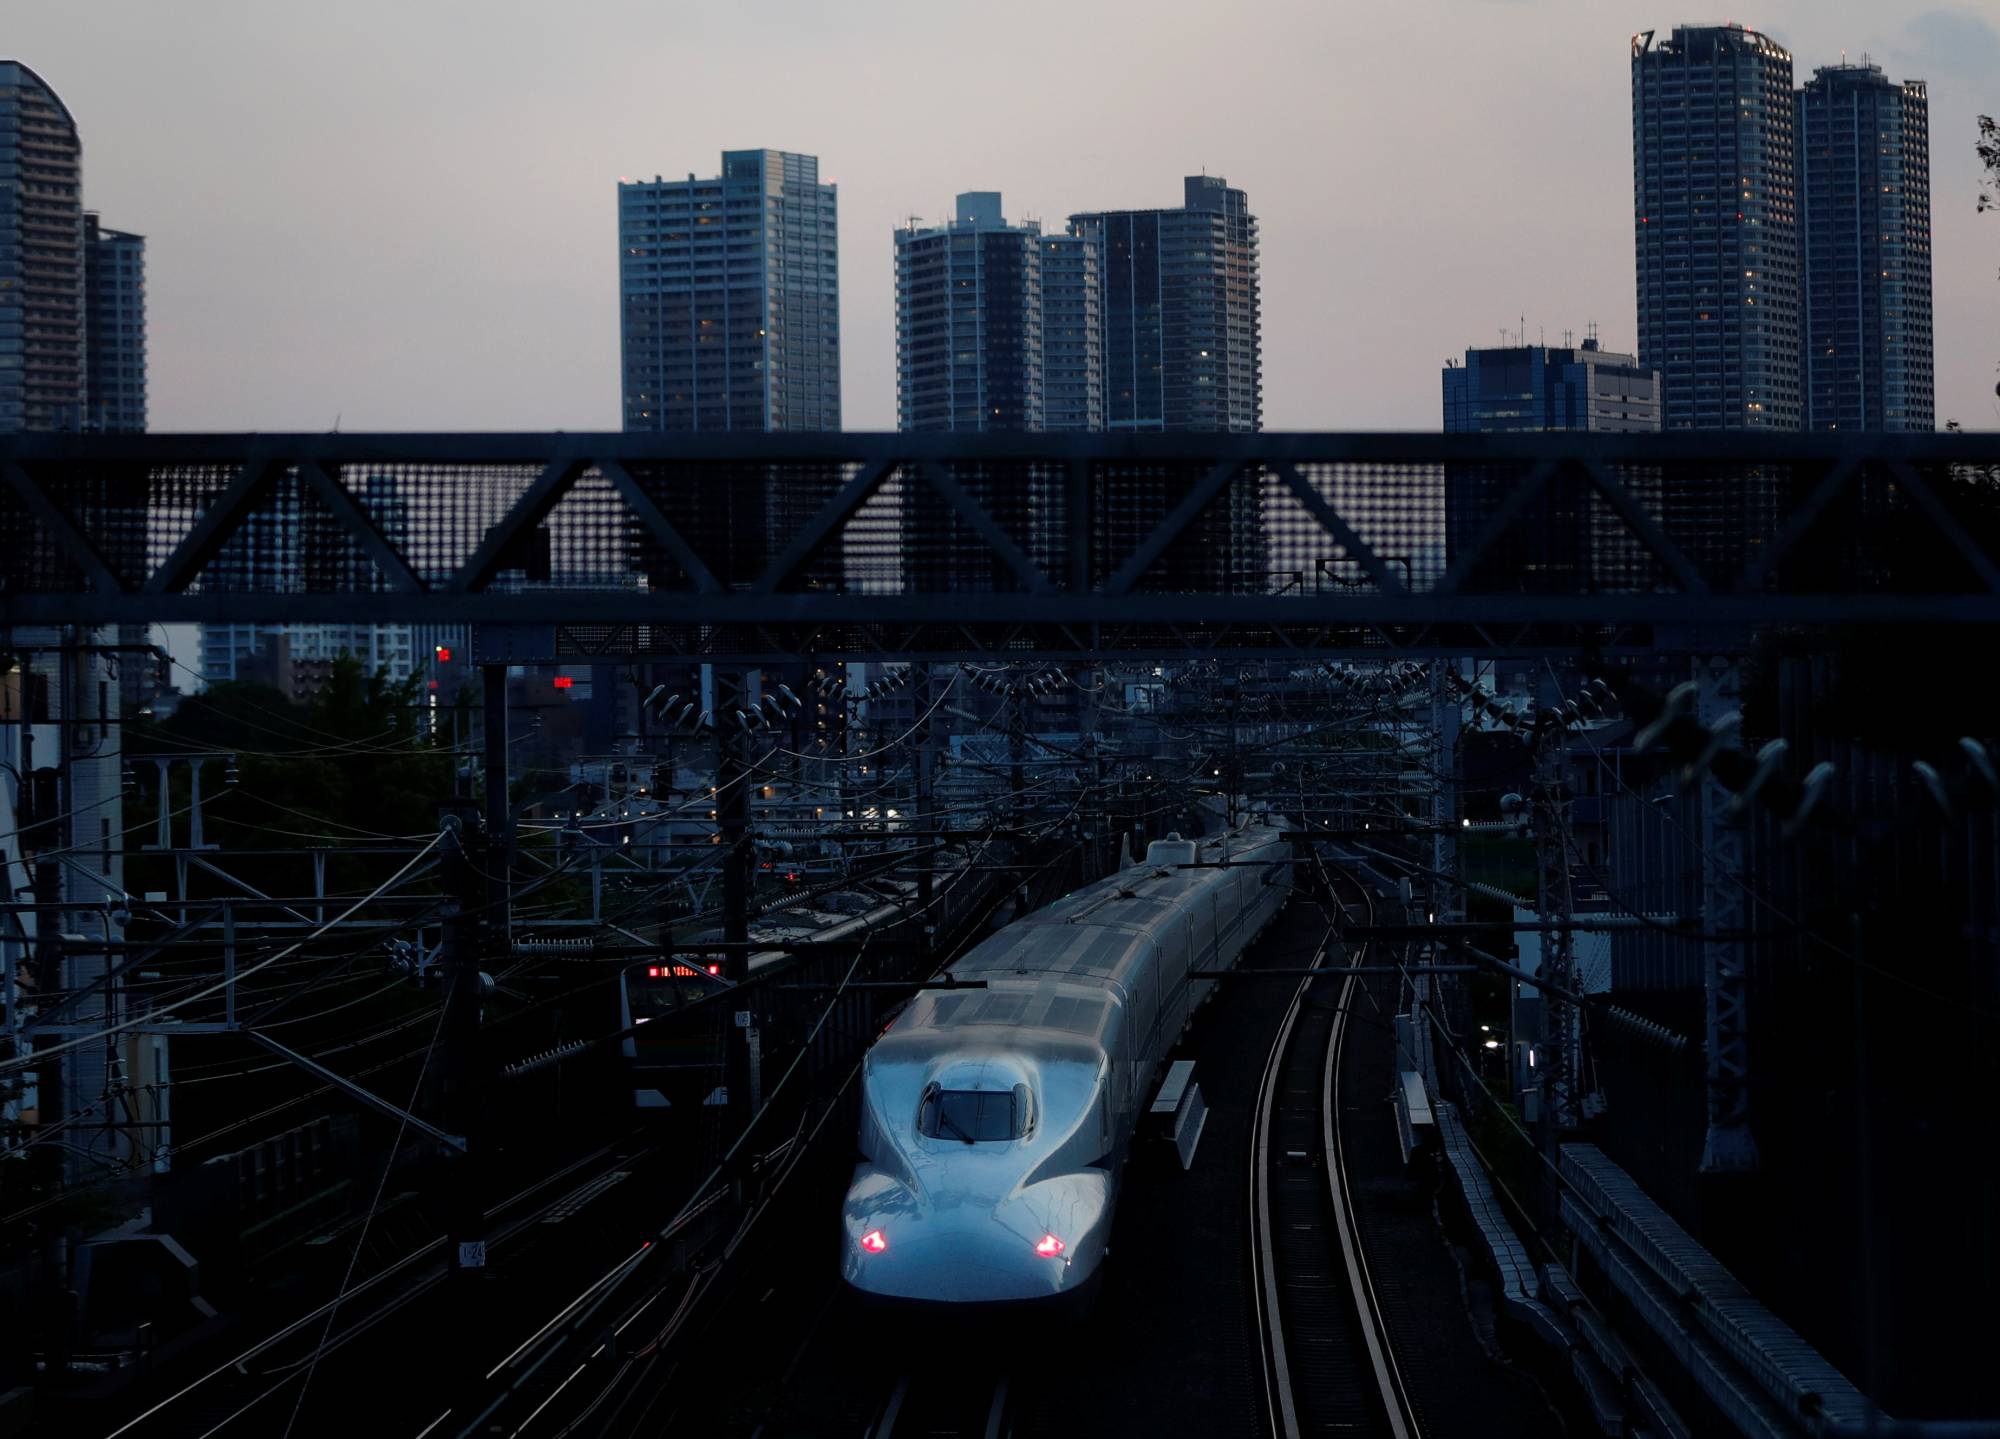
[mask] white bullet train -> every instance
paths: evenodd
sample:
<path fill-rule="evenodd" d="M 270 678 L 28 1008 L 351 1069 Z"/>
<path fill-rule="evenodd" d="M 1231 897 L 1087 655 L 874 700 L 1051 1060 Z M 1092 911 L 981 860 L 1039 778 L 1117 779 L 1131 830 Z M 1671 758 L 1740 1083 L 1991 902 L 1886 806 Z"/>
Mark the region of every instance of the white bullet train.
<path fill-rule="evenodd" d="M 1283 905 L 1291 886 L 1292 849 L 1274 818 L 1198 841 L 1170 838 L 1150 844 L 1144 860 L 1015 922 L 984 941 L 950 969 L 957 981 L 983 980 L 985 989 L 923 991 L 893 1022 L 864 1059 L 858 1163 L 844 1203 L 843 1278 L 853 1289 L 880 1299 L 961 1306 L 1073 1300 L 1086 1296 L 1106 1251 L 1121 1170 L 1158 1068 L 1216 981 L 1190 978 L 1190 971 L 1228 969 Z"/>

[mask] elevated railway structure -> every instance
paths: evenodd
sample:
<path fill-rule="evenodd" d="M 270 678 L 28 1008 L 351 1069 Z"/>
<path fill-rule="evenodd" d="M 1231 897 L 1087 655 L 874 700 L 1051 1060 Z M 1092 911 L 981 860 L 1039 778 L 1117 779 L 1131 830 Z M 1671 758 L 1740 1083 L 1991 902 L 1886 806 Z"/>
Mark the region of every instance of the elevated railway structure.
<path fill-rule="evenodd" d="M 2000 436 L 1263 434 L 1259 435 L 850 435 L 336 434 L 0 436 L 0 625 L 231 621 L 479 623 L 493 628 L 487 660 L 653 654 L 747 663 L 809 657 L 1133 656 L 1610 651 L 1713 646 L 1713 634 L 1773 623 L 2000 621 Z"/>

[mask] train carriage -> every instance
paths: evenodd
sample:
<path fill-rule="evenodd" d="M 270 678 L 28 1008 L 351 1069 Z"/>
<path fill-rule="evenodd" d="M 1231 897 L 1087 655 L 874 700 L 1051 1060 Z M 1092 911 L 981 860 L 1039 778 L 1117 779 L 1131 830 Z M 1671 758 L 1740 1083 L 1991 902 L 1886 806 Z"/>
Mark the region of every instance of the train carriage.
<path fill-rule="evenodd" d="M 1149 846 L 1145 859 L 1005 928 L 951 967 L 955 980 L 984 982 L 984 989 L 926 991 L 902 1013 L 872 1048 L 864 1064 L 860 1154 L 843 1211 L 842 1276 L 856 1290 L 887 1299 L 963 1305 L 1061 1300 L 1083 1292 L 1097 1275 L 1109 1236 L 1120 1173 L 1155 1073 L 1215 983 L 1199 973 L 1229 968 L 1280 909 L 1291 888 L 1291 847 L 1276 821 L 1249 823 L 1201 842 L 1170 837 Z"/>

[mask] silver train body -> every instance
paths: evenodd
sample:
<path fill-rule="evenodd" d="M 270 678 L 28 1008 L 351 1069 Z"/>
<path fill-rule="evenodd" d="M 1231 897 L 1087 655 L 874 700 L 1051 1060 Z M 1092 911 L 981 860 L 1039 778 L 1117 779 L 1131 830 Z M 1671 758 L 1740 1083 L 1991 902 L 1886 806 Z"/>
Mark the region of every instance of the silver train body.
<path fill-rule="evenodd" d="M 984 981 L 985 989 L 923 991 L 894 1021 L 865 1057 L 858 1162 L 844 1203 L 842 1275 L 852 1288 L 883 1299 L 967 1306 L 1073 1298 L 1094 1280 L 1106 1251 L 1122 1169 L 1157 1070 L 1216 981 L 1191 978 L 1191 972 L 1229 968 L 1280 909 L 1290 891 L 1292 852 L 1277 823 L 1257 823 L 1199 841 L 1154 841 L 1144 860 L 1011 924 L 977 946 L 950 970 L 958 981 Z"/>

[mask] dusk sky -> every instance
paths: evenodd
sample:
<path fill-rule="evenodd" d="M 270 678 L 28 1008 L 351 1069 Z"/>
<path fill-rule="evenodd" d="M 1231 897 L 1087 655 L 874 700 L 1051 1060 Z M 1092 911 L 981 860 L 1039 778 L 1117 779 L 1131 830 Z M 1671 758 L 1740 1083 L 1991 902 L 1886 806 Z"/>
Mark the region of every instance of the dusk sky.
<path fill-rule="evenodd" d="M 1634 31 L 1733 19 L 1770 33 L 1793 52 L 1796 77 L 1865 52 L 1895 77 L 1930 81 L 1938 419 L 2000 429 L 2000 214 L 1976 215 L 1975 115 L 2000 111 L 2000 30 L 1988 11 L 1863 0 L 1777 0 L 1735 17 L 1613 0 L 1406 0 L 1399 4 L 1034 0 L 989 7 L 913 0 L 693 5 L 622 0 L 354 0 L 309 6 L 285 0 L 10 0 L 0 53 L 34 67 L 67 102 L 82 128 L 86 206 L 148 238 L 151 422 L 156 429 L 613 429 L 619 424 L 615 193 L 619 177 L 713 175 L 725 147 L 814 152 L 839 191 L 846 428 L 895 426 L 891 229 L 911 215 L 941 219 L 959 190 L 1001 189 L 1009 213 L 1058 229 L 1073 210 L 1178 205 L 1183 175 L 1207 170 L 1246 190 L 1261 227 L 1266 428 L 1439 428 L 1439 369 L 1446 357 L 1520 326 L 1552 343 L 1596 320 L 1608 349 L 1635 343 L 1628 40 Z"/>

